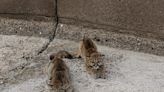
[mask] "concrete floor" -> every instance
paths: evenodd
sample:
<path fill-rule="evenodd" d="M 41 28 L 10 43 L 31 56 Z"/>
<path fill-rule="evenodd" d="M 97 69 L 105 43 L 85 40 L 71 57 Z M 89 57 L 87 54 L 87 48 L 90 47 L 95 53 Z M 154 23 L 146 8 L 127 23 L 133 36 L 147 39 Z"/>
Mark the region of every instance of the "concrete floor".
<path fill-rule="evenodd" d="M 105 60 L 104 60 L 106 67 L 106 71 L 107 79 L 94 79 L 88 75 L 84 67 L 84 63 L 82 59 L 64 59 L 64 60 L 70 69 L 72 79 L 75 91 L 76 92 L 164 92 L 164 57 L 154 55 L 135 52 L 124 50 L 116 49 L 103 46 L 98 46 L 99 51 L 105 55 Z M 78 43 L 76 42 L 66 40 L 54 39 L 44 51 L 45 45 L 49 44 L 49 40 L 45 38 L 34 37 L 20 36 L 12 35 L 8 36 L 4 35 L 0 35 L 0 61 L 1 65 L 0 66 L 0 91 L 3 92 L 48 92 L 48 89 L 45 83 L 46 77 L 45 73 L 43 71 L 45 66 L 49 60 L 48 59 L 49 54 L 56 52 L 60 50 L 75 51 L 78 47 Z M 43 53 L 38 53 L 43 50 Z"/>

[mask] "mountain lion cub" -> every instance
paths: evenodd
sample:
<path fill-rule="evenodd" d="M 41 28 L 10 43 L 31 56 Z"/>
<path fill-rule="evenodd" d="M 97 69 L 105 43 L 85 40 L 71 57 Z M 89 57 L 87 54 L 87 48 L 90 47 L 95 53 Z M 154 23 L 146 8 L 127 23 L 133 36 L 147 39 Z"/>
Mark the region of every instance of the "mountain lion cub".
<path fill-rule="evenodd" d="M 80 42 L 79 50 L 77 56 L 78 57 L 82 57 L 84 59 L 85 63 L 86 69 L 90 75 L 91 74 L 94 78 L 105 78 L 104 65 L 103 58 L 104 60 L 104 55 L 98 52 L 97 48 L 95 44 L 90 38 L 84 37 L 83 38 Z"/>
<path fill-rule="evenodd" d="M 46 69 L 48 75 L 48 79 L 47 83 L 51 88 L 57 92 L 73 92 L 73 88 L 71 84 L 71 80 L 69 72 L 69 69 L 65 63 L 62 59 L 61 56 L 60 58 L 61 54 L 60 54 L 61 52 L 60 51 L 56 54 L 54 54 L 50 55 L 50 61 L 47 67 L 47 71 Z M 59 55 L 60 55 L 60 56 L 56 56 Z M 66 52 L 65 50 L 64 52 Z M 65 55 L 67 55 L 66 53 Z M 62 52 L 63 54 L 63 51 Z"/>

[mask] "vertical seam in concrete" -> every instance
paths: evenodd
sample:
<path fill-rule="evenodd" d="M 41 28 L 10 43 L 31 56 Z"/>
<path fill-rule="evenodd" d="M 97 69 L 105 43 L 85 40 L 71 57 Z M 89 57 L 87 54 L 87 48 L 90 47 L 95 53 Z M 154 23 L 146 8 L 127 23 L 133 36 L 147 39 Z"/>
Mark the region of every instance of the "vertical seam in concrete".
<path fill-rule="evenodd" d="M 54 39 L 56 35 L 58 24 L 58 3 L 57 5 L 58 1 L 57 3 L 58 0 L 55 0 L 54 5 L 55 10 L 54 8 L 55 12 L 55 16 L 54 14 L 55 19 L 54 17 L 54 24 L 56 21 L 56 24 L 55 24 L 52 36 L 49 37 L 49 42 L 44 46 L 42 48 L 38 53 L 38 55 L 39 55 L 45 51 L 48 47 L 50 44 Z"/>
<path fill-rule="evenodd" d="M 58 2 L 57 1 L 59 0 L 55 0 L 54 4 L 55 8 L 55 15 L 56 17 L 54 21 L 56 21 L 56 23 L 53 35 L 52 34 L 52 38 L 50 38 L 50 42 L 53 41 L 54 37 L 55 38 L 58 25 L 58 8 L 57 4 Z"/>

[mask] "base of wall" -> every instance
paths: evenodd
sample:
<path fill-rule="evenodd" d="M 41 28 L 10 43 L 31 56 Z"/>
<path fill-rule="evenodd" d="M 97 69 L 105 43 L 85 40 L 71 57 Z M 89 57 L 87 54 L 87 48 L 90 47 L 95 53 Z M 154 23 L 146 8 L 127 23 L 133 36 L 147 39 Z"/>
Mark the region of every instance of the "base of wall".
<path fill-rule="evenodd" d="M 0 15 L 0 34 L 9 35 L 15 35 L 32 36 L 43 37 L 50 38 L 52 37 L 55 30 L 56 24 L 56 22 L 54 22 L 55 18 L 53 17 L 36 16 L 32 16 L 16 15 L 17 16 L 13 15 Z"/>
<path fill-rule="evenodd" d="M 137 51 L 146 53 L 150 53 L 152 54 L 164 56 L 164 41 L 160 41 L 153 39 L 137 37 L 136 36 L 123 34 L 107 31 L 103 29 L 94 29 L 86 27 L 74 25 L 64 24 L 59 24 L 56 31 L 56 38 L 63 39 L 67 39 L 71 40 L 78 41 L 81 39 L 85 32 L 86 33 L 87 33 L 89 38 L 91 38 L 99 44 L 101 45 L 105 45 L 110 47 L 123 49 Z"/>
<path fill-rule="evenodd" d="M 146 38 L 141 37 L 134 35 L 124 34 L 117 32 L 112 31 L 113 28 L 108 26 L 109 29 L 107 30 L 99 28 L 93 28 L 90 26 L 87 27 L 86 25 L 85 27 L 82 25 L 77 23 L 75 24 L 77 25 L 68 23 L 66 24 L 61 24 L 63 23 L 58 24 L 57 29 L 56 31 L 56 28 L 56 22 L 54 22 L 55 18 L 54 17 L 32 16 L 0 16 L 0 34 L 9 35 L 13 35 L 32 36 L 48 38 L 52 38 L 55 31 L 57 32 L 55 37 L 61 39 L 67 39 L 77 41 L 79 41 L 86 32 L 90 38 L 91 38 L 99 44 L 101 45 L 105 45 L 110 47 L 123 49 L 136 51 L 158 55 L 164 56 L 164 41 L 156 39 Z"/>

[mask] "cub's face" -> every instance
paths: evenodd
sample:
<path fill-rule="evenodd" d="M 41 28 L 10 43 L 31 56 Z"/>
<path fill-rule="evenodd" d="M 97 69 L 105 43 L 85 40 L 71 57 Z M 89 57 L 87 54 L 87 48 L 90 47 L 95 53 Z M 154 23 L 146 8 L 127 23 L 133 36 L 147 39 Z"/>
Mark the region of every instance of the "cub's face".
<path fill-rule="evenodd" d="M 103 61 L 104 59 L 104 55 L 103 55 L 99 53 L 93 53 L 90 58 L 89 63 L 88 61 L 89 65 L 90 66 L 95 70 L 101 69 L 104 65 Z"/>

